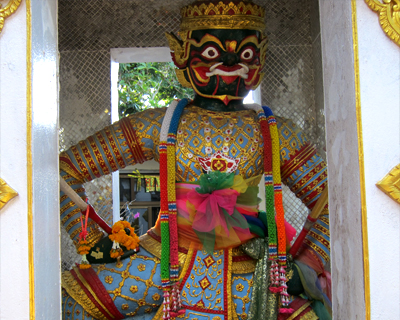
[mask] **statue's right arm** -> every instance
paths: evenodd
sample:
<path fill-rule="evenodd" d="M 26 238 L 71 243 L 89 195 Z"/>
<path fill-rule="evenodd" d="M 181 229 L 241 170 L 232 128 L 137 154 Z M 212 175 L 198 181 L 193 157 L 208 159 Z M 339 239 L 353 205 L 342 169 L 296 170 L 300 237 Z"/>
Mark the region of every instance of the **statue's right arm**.
<path fill-rule="evenodd" d="M 166 108 L 150 109 L 122 119 L 107 127 L 73 146 L 60 154 L 60 175 L 82 198 L 86 198 L 85 191 L 83 187 L 84 183 L 131 165 L 153 159 L 158 160 L 158 145 L 160 130 Z M 76 245 L 81 230 L 80 221 L 80 210 L 70 199 L 67 195 L 60 192 L 60 221 Z M 92 246 L 104 236 L 93 220 L 88 219 L 88 234 L 87 239 Z"/>

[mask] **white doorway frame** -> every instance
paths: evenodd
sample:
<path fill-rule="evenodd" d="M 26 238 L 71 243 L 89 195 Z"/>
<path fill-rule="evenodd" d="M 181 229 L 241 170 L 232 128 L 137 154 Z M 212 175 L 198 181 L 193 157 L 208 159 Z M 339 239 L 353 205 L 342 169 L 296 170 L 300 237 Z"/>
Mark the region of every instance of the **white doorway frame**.
<path fill-rule="evenodd" d="M 113 48 L 110 50 L 111 56 L 111 110 L 111 122 L 113 123 L 119 120 L 118 109 L 118 78 L 119 64 L 122 63 L 156 62 L 172 62 L 169 47 L 150 47 L 148 48 Z M 120 201 L 119 178 L 119 171 L 112 172 L 112 189 L 113 211 L 113 223 L 114 223 L 120 220 Z"/>

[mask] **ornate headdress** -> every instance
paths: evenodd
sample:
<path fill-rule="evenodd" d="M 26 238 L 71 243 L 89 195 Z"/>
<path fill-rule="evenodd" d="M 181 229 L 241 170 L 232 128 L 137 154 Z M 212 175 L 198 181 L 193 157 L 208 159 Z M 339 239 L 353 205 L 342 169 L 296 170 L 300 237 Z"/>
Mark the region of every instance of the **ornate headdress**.
<path fill-rule="evenodd" d="M 263 32 L 265 27 L 264 19 L 265 11 L 262 7 L 245 0 L 246 1 L 198 1 L 194 4 L 181 8 L 182 22 L 180 27 L 181 32 L 208 29 L 248 29 Z"/>
<path fill-rule="evenodd" d="M 194 4 L 186 6 L 181 9 L 182 20 L 179 34 L 182 40 L 179 40 L 176 36 L 171 33 L 166 33 L 171 51 L 172 58 L 175 64 L 180 69 L 176 69 L 177 77 L 182 86 L 192 88 L 191 84 L 184 75 L 189 54 L 190 43 L 188 41 L 191 31 L 211 29 L 243 29 L 259 31 L 263 35 L 265 27 L 264 16 L 265 18 L 265 9 L 248 0 L 236 1 L 217 1 L 197 0 Z M 266 52 L 267 44 L 266 38 L 264 38 L 261 48 L 260 60 L 262 65 L 264 64 Z M 258 84 L 253 88 L 257 88 Z"/>

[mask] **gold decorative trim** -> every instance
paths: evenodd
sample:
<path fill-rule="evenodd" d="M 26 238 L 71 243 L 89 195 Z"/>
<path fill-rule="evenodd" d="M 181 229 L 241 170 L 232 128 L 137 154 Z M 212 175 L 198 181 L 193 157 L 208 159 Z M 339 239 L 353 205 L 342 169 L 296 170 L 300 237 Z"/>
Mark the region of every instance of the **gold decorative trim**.
<path fill-rule="evenodd" d="M 313 310 L 310 310 L 309 312 L 300 318 L 300 320 L 316 320 L 320 319 L 315 313 Z"/>
<path fill-rule="evenodd" d="M 97 319 L 102 320 L 107 320 L 107 318 L 95 305 L 85 293 L 82 289 L 78 282 L 77 282 L 69 270 L 61 274 L 61 282 L 62 288 L 64 288 L 72 298 L 80 304 L 84 309 L 84 310 Z"/>
<path fill-rule="evenodd" d="M 258 261 L 251 259 L 253 260 L 240 261 L 232 262 L 232 273 L 235 274 L 240 274 L 253 273 L 255 270 L 256 262 Z"/>
<path fill-rule="evenodd" d="M 187 61 L 189 57 L 189 53 L 188 46 L 189 44 L 187 40 L 187 34 L 181 31 L 180 35 L 182 39 L 182 41 L 179 40 L 174 34 L 170 33 L 165 33 L 170 49 L 173 54 L 174 62 L 182 68 L 185 66 Z M 180 79 L 178 74 L 177 73 L 178 79 L 179 80 Z"/>
<path fill-rule="evenodd" d="M 225 255 L 224 259 L 228 259 L 228 270 L 225 270 L 226 274 L 226 285 L 225 283 L 226 289 L 226 294 L 227 294 L 226 298 L 228 302 L 227 318 L 232 320 L 232 309 L 234 309 L 233 305 L 232 294 L 232 249 L 229 249 L 225 251 L 229 254 Z"/>
<path fill-rule="evenodd" d="M 184 277 L 185 275 L 188 271 L 193 255 L 195 251 L 196 250 L 192 247 L 190 247 L 188 251 L 187 258 L 182 269 L 181 270 L 179 276 L 179 280 L 181 281 Z"/>
<path fill-rule="evenodd" d="M 27 206 L 28 240 L 28 259 L 29 281 L 29 308 L 30 320 L 35 320 L 36 316 L 35 311 L 35 299 L 34 254 L 33 223 L 33 174 L 32 151 L 32 51 L 32 23 L 31 0 L 26 0 L 26 69 L 26 99 L 27 103 L 26 112 L 26 132 L 27 174 Z"/>
<path fill-rule="evenodd" d="M 161 259 L 161 246 L 160 242 L 157 241 L 147 234 L 142 235 L 138 238 L 140 239 L 139 245 L 145 249 L 147 251 L 156 257 L 156 258 Z M 186 259 L 187 255 L 185 253 L 179 252 L 178 254 L 179 260 L 179 264 L 181 268 L 184 266 Z"/>
<path fill-rule="evenodd" d="M 376 184 L 377 187 L 395 201 L 400 204 L 400 164 L 399 164 L 391 170 L 385 177 Z"/>
<path fill-rule="evenodd" d="M 366 3 L 371 9 L 379 14 L 379 20 L 382 28 L 386 35 L 398 45 L 400 46 L 400 0 L 383 0 L 383 4 L 380 0 L 365 0 Z"/>
<path fill-rule="evenodd" d="M 7 18 L 15 12 L 18 8 L 21 3 L 22 0 L 10 0 L 4 8 L 3 9 L 0 3 L 0 34 L 4 26 L 5 20 Z"/>
<path fill-rule="evenodd" d="M 303 312 L 307 307 L 311 305 L 312 301 L 308 301 L 293 313 L 291 315 L 287 320 L 293 320 Z"/>
<path fill-rule="evenodd" d="M 255 30 L 263 33 L 265 26 L 263 19 L 253 16 L 246 17 L 225 15 L 227 16 L 205 16 L 198 18 L 184 18 L 180 26 L 181 32 L 198 30 L 211 29 L 244 29 Z"/>
<path fill-rule="evenodd" d="M 86 239 L 88 241 L 88 245 L 91 247 L 93 247 L 103 238 L 105 234 L 96 226 L 94 226 L 87 236 Z"/>
<path fill-rule="evenodd" d="M 368 238 L 367 214 L 366 197 L 365 179 L 364 160 L 363 142 L 362 127 L 361 107 L 360 86 L 359 64 L 358 43 L 357 11 L 357 0 L 351 0 L 352 16 L 353 45 L 354 57 L 354 67 L 355 89 L 356 109 L 357 125 L 358 147 L 360 178 L 361 218 L 362 224 L 363 257 L 364 271 L 363 269 L 364 277 L 364 286 L 365 316 L 366 320 L 371 320 L 370 287 L 369 255 Z"/>
<path fill-rule="evenodd" d="M 255 4 L 241 2 L 237 4 L 233 2 L 225 3 L 221 1 L 217 3 L 203 3 L 197 6 L 196 4 L 187 6 L 181 9 L 182 21 L 180 28 L 181 31 L 185 31 L 207 29 L 247 29 L 256 30 L 263 32 L 265 28 L 264 18 L 265 16 L 265 9 Z"/>
<path fill-rule="evenodd" d="M 188 81 L 187 81 L 185 77 L 184 72 L 187 69 L 175 69 L 175 72 L 178 80 L 183 87 L 192 88 L 192 84 Z"/>
<path fill-rule="evenodd" d="M 13 189 L 1 178 L 0 179 L 0 210 L 13 198 L 19 194 Z"/>
<path fill-rule="evenodd" d="M 103 310 L 107 313 L 109 317 L 114 318 L 114 317 L 108 309 L 109 308 L 106 308 L 100 299 L 94 291 L 90 285 L 82 275 L 78 269 L 77 267 L 73 267 L 74 270 L 76 275 L 79 279 L 82 284 L 96 301 L 98 305 L 100 305 Z M 103 317 L 107 317 L 107 315 L 104 315 L 102 312 L 103 316 Z"/>

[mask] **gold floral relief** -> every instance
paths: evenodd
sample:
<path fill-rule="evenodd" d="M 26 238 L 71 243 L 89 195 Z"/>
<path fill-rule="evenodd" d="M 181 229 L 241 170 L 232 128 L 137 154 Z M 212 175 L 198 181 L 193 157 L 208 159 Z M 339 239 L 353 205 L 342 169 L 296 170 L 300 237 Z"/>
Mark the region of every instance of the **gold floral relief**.
<path fill-rule="evenodd" d="M 379 189 L 380 189 L 391 198 L 397 202 L 400 203 L 400 164 L 399 164 L 391 170 L 385 177 L 376 184 Z"/>
<path fill-rule="evenodd" d="M 156 301 L 160 300 L 161 296 L 157 293 L 156 293 L 152 295 L 152 299 L 155 301 Z"/>
<path fill-rule="evenodd" d="M 132 285 L 130 288 L 130 290 L 133 294 L 134 293 L 138 292 L 138 287 L 136 285 Z"/>
<path fill-rule="evenodd" d="M 396 44 L 400 46 L 400 0 L 364 0 L 371 9 L 379 14 L 379 18 L 380 22 L 382 28 L 389 38 L 393 40 Z"/>
<path fill-rule="evenodd" d="M 0 5 L 0 34 L 4 26 L 5 20 L 7 18 L 15 12 L 18 8 L 21 3 L 22 0 L 10 0 L 3 8 L 1 4 Z"/>
<path fill-rule="evenodd" d="M 154 309 L 150 307 L 145 309 L 145 313 L 151 313 L 153 310 Z"/>
<path fill-rule="evenodd" d="M 109 284 L 111 284 L 113 282 L 113 278 L 110 276 L 106 276 L 105 278 L 105 282 Z"/>
<path fill-rule="evenodd" d="M 19 194 L 9 186 L 4 180 L 0 178 L 0 209 L 2 209 L 6 204 L 8 202 L 13 198 Z M 1 28 L 0 30 L 1 32 Z"/>
<path fill-rule="evenodd" d="M 141 272 L 142 272 L 146 270 L 146 265 L 144 264 L 139 264 L 137 267 L 138 271 Z"/>

